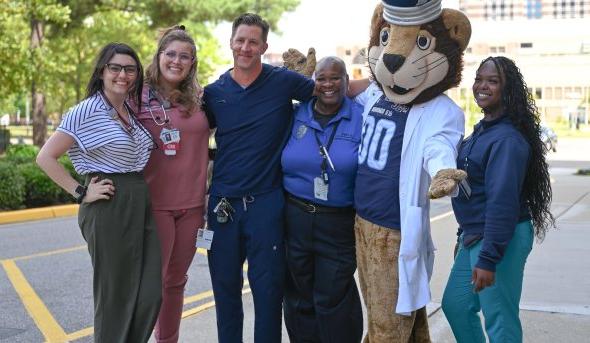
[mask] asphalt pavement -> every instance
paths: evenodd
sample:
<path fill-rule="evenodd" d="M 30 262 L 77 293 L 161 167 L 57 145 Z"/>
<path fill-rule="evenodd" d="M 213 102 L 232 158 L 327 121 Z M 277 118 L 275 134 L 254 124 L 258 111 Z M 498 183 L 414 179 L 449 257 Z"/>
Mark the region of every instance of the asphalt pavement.
<path fill-rule="evenodd" d="M 90 260 L 74 216 L 46 220 L 0 225 L 0 342 L 92 342 L 92 277 Z M 590 177 L 574 175 L 578 168 L 590 168 L 590 139 L 575 141 L 561 141 L 557 152 L 549 155 L 554 194 L 552 210 L 557 219 L 557 228 L 549 232 L 542 244 L 535 244 L 526 266 L 521 309 L 525 342 L 590 342 L 590 266 L 587 262 L 590 249 Z M 440 307 L 442 294 L 452 262 L 452 253 L 457 225 L 448 199 L 433 202 L 431 217 L 434 239 L 438 249 L 433 277 L 431 282 L 432 302 L 428 307 L 432 342 L 455 342 Z M 215 310 L 205 254 L 199 251 L 189 271 L 180 337 L 180 342 L 216 342 Z M 244 342 L 253 342 L 253 304 L 248 284 L 244 288 Z M 282 340 L 288 342 L 285 329 Z"/>

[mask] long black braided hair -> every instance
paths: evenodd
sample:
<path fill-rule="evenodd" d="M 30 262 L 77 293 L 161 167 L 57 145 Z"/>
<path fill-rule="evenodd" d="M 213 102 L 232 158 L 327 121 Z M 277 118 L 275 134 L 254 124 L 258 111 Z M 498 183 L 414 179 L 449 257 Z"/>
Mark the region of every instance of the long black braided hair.
<path fill-rule="evenodd" d="M 548 229 L 555 226 L 555 220 L 550 211 L 550 205 L 552 197 L 552 191 L 546 158 L 547 149 L 541 138 L 541 130 L 539 112 L 531 93 L 528 88 L 519 69 L 511 59 L 501 56 L 496 57 L 489 57 L 482 61 L 478 69 L 487 61 L 493 61 L 502 82 L 502 101 L 503 111 L 510 119 L 513 124 L 521 133 L 530 145 L 531 152 L 523 187 L 524 198 L 530 210 L 536 237 L 539 241 L 543 240 Z"/>

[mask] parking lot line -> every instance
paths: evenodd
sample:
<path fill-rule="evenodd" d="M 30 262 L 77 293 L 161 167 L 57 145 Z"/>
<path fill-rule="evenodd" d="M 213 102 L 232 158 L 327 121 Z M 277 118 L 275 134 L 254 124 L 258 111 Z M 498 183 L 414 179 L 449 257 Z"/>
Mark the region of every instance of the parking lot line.
<path fill-rule="evenodd" d="M 67 341 L 67 335 L 63 329 L 54 318 L 48 309 L 29 283 L 21 271 L 16 264 L 14 260 L 3 260 L 1 262 L 4 269 L 15 290 L 19 296 L 27 311 L 45 338 L 47 342 L 63 342 Z"/>
<path fill-rule="evenodd" d="M 94 331 L 94 329 L 93 327 L 89 327 L 72 333 L 67 335 L 67 341 L 72 341 L 85 337 L 92 335 L 93 335 Z"/>
<path fill-rule="evenodd" d="M 182 313 L 182 318 L 185 318 L 190 316 L 195 315 L 206 310 L 215 306 L 215 301 L 210 301 L 210 302 L 203 304 L 192 309 L 187 310 Z M 252 292 L 250 288 L 246 288 L 242 290 L 242 295 L 248 294 Z"/>
<path fill-rule="evenodd" d="M 68 334 L 62 328 L 53 317 L 50 312 L 16 265 L 15 261 L 25 260 L 38 257 L 42 257 L 85 249 L 86 245 L 72 247 L 28 255 L 0 261 L 6 272 L 16 291 L 28 312 L 45 338 L 47 342 L 62 342 L 75 340 L 94 334 L 93 326 Z M 182 312 L 182 319 L 202 312 L 215 306 L 215 301 L 210 301 L 194 308 Z M 189 304 L 213 297 L 213 292 L 210 290 L 191 296 L 184 298 L 184 305 Z M 433 222 L 452 215 L 453 211 L 449 211 L 433 218 L 429 221 Z M 243 295 L 251 293 L 251 288 L 245 288 L 241 291 Z M 197 253 L 206 256 L 206 250 L 198 248 Z M 244 271 L 248 270 L 247 262 L 244 266 Z M 248 287 L 247 280 L 243 286 Z"/>
<path fill-rule="evenodd" d="M 25 260 L 40 257 L 50 256 L 51 255 L 65 253 L 84 249 L 88 246 L 86 245 L 81 245 L 79 246 L 49 251 L 34 254 L 23 256 L 15 257 L 10 260 L 16 261 Z"/>

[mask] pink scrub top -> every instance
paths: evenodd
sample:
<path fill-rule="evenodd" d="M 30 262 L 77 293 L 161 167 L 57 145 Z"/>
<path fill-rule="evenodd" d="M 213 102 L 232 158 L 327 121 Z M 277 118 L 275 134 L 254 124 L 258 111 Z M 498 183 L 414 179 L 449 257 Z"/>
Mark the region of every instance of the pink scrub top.
<path fill-rule="evenodd" d="M 144 171 L 145 179 L 149 187 L 153 210 L 178 210 L 204 206 L 205 202 L 208 159 L 208 149 L 209 127 L 205 114 L 200 108 L 187 115 L 181 105 L 173 103 L 165 112 L 169 120 L 168 124 L 161 125 L 164 121 L 165 115 L 160 102 L 153 98 L 149 99 L 149 86 L 144 84 L 141 109 L 137 116 L 140 121 L 151 134 L 158 145 L 158 149 L 153 150 Z M 165 155 L 163 144 L 160 135 L 163 128 L 180 130 L 180 147 L 174 156 Z M 150 112 L 147 106 L 151 108 Z"/>

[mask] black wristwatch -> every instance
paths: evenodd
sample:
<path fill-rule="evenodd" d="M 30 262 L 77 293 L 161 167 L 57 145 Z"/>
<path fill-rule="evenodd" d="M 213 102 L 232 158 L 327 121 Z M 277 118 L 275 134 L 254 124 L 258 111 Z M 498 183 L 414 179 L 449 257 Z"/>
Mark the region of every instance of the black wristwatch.
<path fill-rule="evenodd" d="M 78 185 L 75 190 L 76 195 L 75 198 L 77 203 L 80 204 L 81 204 L 87 192 L 87 187 L 85 186 Z"/>

